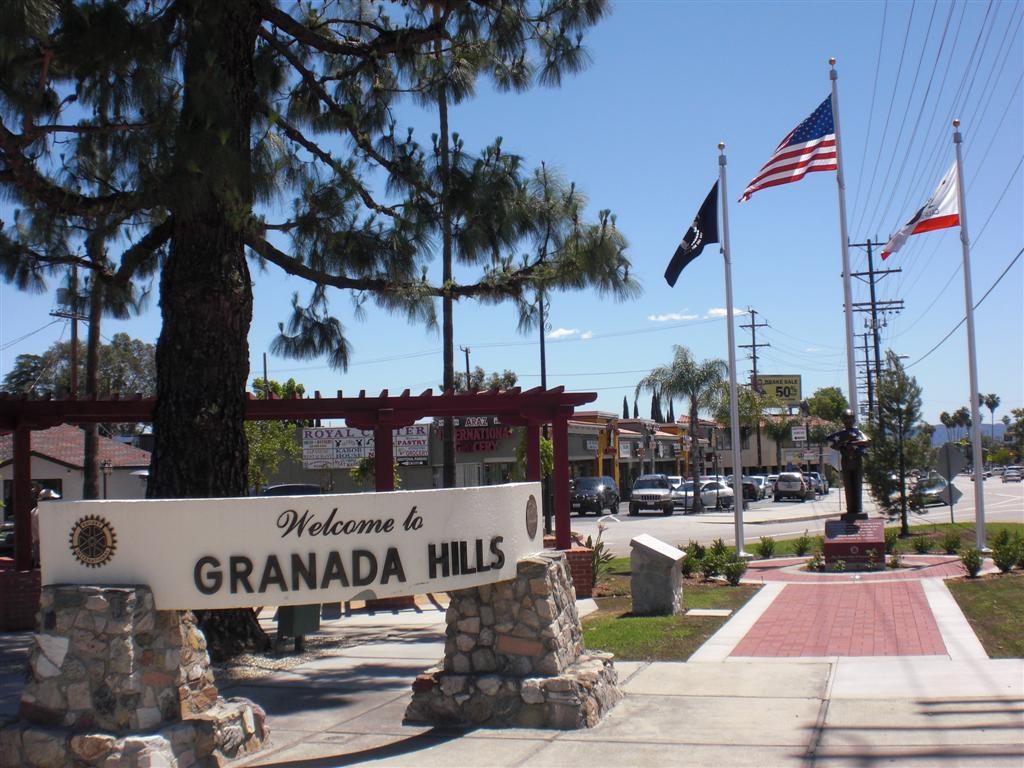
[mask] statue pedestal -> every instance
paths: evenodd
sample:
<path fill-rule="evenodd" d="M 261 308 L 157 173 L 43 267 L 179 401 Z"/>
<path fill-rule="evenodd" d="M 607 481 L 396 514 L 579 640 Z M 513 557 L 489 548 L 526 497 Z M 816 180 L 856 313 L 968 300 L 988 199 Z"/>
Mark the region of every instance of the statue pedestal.
<path fill-rule="evenodd" d="M 824 556 L 827 569 L 834 569 L 839 560 L 843 562 L 845 570 L 873 570 L 885 568 L 885 546 L 884 523 L 881 518 L 870 518 L 865 514 L 854 516 L 845 516 L 838 520 L 827 521 L 825 525 L 824 548 Z"/>

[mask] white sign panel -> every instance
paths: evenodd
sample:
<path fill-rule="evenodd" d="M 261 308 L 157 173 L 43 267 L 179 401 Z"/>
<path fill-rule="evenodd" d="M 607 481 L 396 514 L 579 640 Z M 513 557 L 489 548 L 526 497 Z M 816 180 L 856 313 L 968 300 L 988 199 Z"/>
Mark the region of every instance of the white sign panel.
<path fill-rule="evenodd" d="M 543 549 L 542 536 L 538 526 L 539 483 L 515 483 L 500 486 L 378 493 L 212 499 L 40 502 L 40 541 L 43 584 L 149 585 L 159 609 L 208 609 L 350 601 L 455 590 L 514 578 L 517 559 Z"/>
<path fill-rule="evenodd" d="M 803 442 L 807 441 L 807 431 L 806 426 L 798 425 L 792 425 L 791 430 L 792 438 L 794 442 Z"/>
<path fill-rule="evenodd" d="M 374 455 L 375 443 L 373 431 L 344 427 L 316 427 L 302 429 L 303 468 L 308 469 L 337 468 L 352 468 L 362 459 Z M 421 465 L 427 463 L 429 455 L 429 425 L 423 424 L 393 429 L 394 460 L 401 465 Z"/>

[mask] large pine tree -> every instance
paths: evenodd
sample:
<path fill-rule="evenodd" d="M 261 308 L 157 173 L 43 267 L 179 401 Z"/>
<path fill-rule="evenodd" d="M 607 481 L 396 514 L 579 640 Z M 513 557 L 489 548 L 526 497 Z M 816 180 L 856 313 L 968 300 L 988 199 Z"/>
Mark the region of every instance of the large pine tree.
<path fill-rule="evenodd" d="M 341 324 L 331 313 L 332 287 L 424 323 L 435 322 L 435 302 L 442 303 L 445 387 L 453 382 L 451 303 L 464 299 L 518 302 L 525 312 L 536 290 L 592 288 L 618 296 L 635 293 L 623 240 L 607 210 L 592 225 L 581 220 L 585 202 L 573 186 L 522 169 L 520 160 L 495 140 L 474 155 L 447 125 L 447 105 L 472 96 L 477 78 L 488 75 L 502 89 L 519 90 L 539 81 L 552 86 L 587 62 L 581 35 L 607 11 L 606 0 L 415 2 L 368 4 L 354 0 L 296 5 L 262 0 L 182 0 L 158 2 L 23 0 L 8 9 L 0 33 L 0 188 L 19 205 L 15 221 L 0 232 L 0 271 L 21 288 L 43 290 L 46 276 L 75 262 L 98 280 L 124 290 L 138 274 L 159 272 L 162 329 L 157 346 L 158 403 L 154 417 L 155 447 L 148 494 L 159 498 L 244 495 L 248 457 L 243 422 L 252 300 L 250 261 L 309 280 L 308 296 L 296 297 L 275 349 L 296 357 L 322 356 L 343 369 L 351 353 Z M 395 119 L 399 98 L 404 94 L 437 108 L 439 132 L 423 145 Z M 102 220 L 106 237 L 125 246 L 118 263 L 98 262 L 76 246 Z M 251 621 L 248 633 L 225 626 L 221 641 L 211 636 L 211 649 L 226 654 L 264 641 Z M 429 275 L 430 241 L 441 236 L 443 274 Z M 477 269 L 476 278 L 463 283 L 450 272 L 454 260 Z"/>

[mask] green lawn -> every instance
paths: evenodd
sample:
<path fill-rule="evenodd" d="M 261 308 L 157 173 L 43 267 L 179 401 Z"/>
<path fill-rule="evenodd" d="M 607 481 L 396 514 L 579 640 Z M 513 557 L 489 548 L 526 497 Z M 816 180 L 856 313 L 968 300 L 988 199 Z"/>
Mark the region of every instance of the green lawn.
<path fill-rule="evenodd" d="M 584 640 L 587 648 L 613 652 L 619 659 L 640 660 L 685 660 L 728 620 L 721 617 L 652 616 L 637 617 L 631 614 L 629 558 L 617 558 L 612 562 L 610 574 L 603 578 L 595 592 L 598 610 L 583 619 Z M 727 608 L 735 611 L 744 605 L 761 587 L 744 585 L 733 587 L 715 582 L 704 584 L 688 580 L 683 587 L 683 608 Z"/>
<path fill-rule="evenodd" d="M 977 579 L 967 579 L 947 582 L 952 593 L 991 658 L 1024 658 L 1024 572 L 1016 570 L 1009 573 Z"/>

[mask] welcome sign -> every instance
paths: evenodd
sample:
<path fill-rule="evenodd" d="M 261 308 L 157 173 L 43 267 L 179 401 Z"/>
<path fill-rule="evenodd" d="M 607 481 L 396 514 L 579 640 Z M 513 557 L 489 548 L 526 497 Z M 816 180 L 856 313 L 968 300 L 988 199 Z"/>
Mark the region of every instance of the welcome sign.
<path fill-rule="evenodd" d="M 165 500 L 40 502 L 40 549 L 43 584 L 148 585 L 160 610 L 208 609 L 349 601 L 455 590 L 514 578 L 517 560 L 543 548 L 538 525 L 539 483 L 517 483 L 491 487 L 308 496 Z"/>

